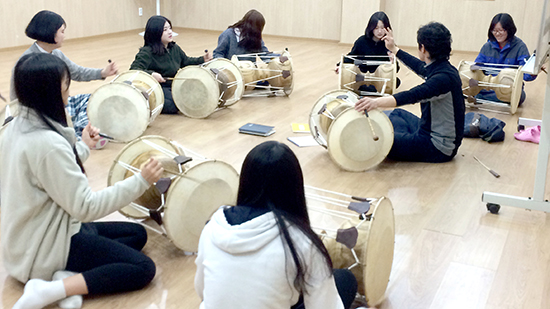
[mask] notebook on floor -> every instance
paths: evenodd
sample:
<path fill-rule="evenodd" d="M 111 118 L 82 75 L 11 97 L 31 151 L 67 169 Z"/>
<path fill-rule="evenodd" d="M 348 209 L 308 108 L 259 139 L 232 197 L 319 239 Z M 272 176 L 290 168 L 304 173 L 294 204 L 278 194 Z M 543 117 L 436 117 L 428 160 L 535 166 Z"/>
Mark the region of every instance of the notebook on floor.
<path fill-rule="evenodd" d="M 239 133 L 255 135 L 264 136 L 269 136 L 275 133 L 276 132 L 273 126 L 262 125 L 253 123 L 247 123 L 239 128 Z"/>

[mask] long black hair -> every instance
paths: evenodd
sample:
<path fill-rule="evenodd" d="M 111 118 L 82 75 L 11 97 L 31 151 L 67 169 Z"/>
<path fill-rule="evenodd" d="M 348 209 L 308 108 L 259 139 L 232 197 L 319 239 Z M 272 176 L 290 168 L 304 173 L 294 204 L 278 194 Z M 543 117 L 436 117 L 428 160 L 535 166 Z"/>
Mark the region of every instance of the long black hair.
<path fill-rule="evenodd" d="M 269 141 L 261 144 L 252 149 L 246 157 L 242 167 L 237 200 L 237 205 L 268 209 L 274 213 L 286 251 L 289 250 L 297 271 L 293 286 L 301 293 L 307 293 L 307 284 L 306 280 L 307 264 L 297 250 L 296 245 L 289 233 L 288 224 L 293 225 L 303 232 L 313 245 L 322 255 L 326 261 L 328 273 L 332 273 L 332 263 L 327 250 L 320 239 L 311 228 L 306 205 L 302 171 L 298 160 L 292 151 L 287 145 L 274 141 Z"/>
<path fill-rule="evenodd" d="M 507 36 L 506 40 L 508 41 L 516 35 L 517 29 L 513 20 L 512 16 L 507 13 L 500 13 L 496 15 L 495 15 L 492 20 L 488 31 L 488 36 L 489 40 L 494 41 L 496 41 L 496 39 L 492 32 L 497 24 L 500 23 L 503 29 L 507 31 Z"/>
<path fill-rule="evenodd" d="M 172 26 L 171 21 L 163 16 L 157 15 L 149 18 L 149 19 L 146 25 L 144 37 L 144 46 L 148 46 L 152 48 L 153 54 L 163 55 L 165 53 L 166 49 L 161 40 L 164 30 L 165 23 L 168 22 L 171 28 Z M 176 43 L 170 42 L 169 45 L 170 46 Z"/>
<path fill-rule="evenodd" d="M 370 39 L 372 39 L 374 35 L 373 34 L 374 28 L 375 30 L 378 24 L 378 21 L 382 21 L 383 25 L 384 23 L 384 28 L 387 28 L 392 29 L 391 26 L 389 19 L 385 12 L 381 11 L 377 11 L 379 12 L 375 12 L 370 18 L 369 21 L 365 30 L 365 36 Z"/>
<path fill-rule="evenodd" d="M 29 23 L 24 33 L 30 38 L 40 41 L 52 44 L 56 44 L 55 37 L 57 32 L 61 27 L 66 24 L 63 18 L 58 14 L 54 12 L 46 10 L 43 10 L 34 15 L 34 16 Z"/>
<path fill-rule="evenodd" d="M 258 10 L 252 9 L 247 12 L 241 20 L 234 24 L 228 28 L 235 28 L 239 29 L 241 39 L 238 44 L 245 49 L 251 52 L 261 52 L 262 32 L 265 25 L 265 20 L 263 16 Z"/>
<path fill-rule="evenodd" d="M 16 94 L 21 105 L 25 106 L 35 111 L 42 121 L 46 124 L 49 129 L 61 134 L 55 127 L 53 121 L 58 123 L 65 127 L 68 126 L 65 110 L 62 91 L 62 82 L 66 82 L 68 88 L 71 82 L 69 69 L 66 64 L 62 60 L 55 56 L 47 53 L 34 53 L 23 56 L 17 63 L 14 70 L 14 81 Z M 84 173 L 84 167 L 73 145 L 76 162 Z"/>

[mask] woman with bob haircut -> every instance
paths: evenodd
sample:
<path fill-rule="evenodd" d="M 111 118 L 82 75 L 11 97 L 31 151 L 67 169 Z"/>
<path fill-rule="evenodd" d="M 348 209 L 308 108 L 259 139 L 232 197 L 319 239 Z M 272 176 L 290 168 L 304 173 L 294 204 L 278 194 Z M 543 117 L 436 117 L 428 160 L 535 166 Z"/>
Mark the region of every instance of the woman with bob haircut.
<path fill-rule="evenodd" d="M 245 14 L 242 19 L 227 28 L 218 38 L 218 45 L 213 53 L 214 58 L 222 58 L 231 59 L 233 55 L 238 55 L 256 53 L 269 52 L 262 39 L 262 34 L 265 24 L 265 20 L 263 16 L 259 11 L 252 9 Z"/>
<path fill-rule="evenodd" d="M 385 29 L 392 29 L 389 18 L 386 13 L 382 11 L 378 11 L 371 16 L 365 30 L 365 34 L 359 37 L 355 42 L 348 56 L 372 56 L 370 57 L 357 57 L 360 59 L 375 61 L 395 61 L 395 55 L 390 52 L 386 47 L 382 38 L 385 36 Z M 370 65 L 360 64 L 359 69 L 364 73 L 368 72 L 373 73 L 378 67 L 378 65 Z M 376 92 L 376 88 L 371 85 L 362 85 L 358 90 L 363 91 Z M 344 58 L 344 63 L 351 63 L 354 61 L 348 58 Z M 399 78 L 396 78 L 397 88 L 401 82 Z M 339 62 L 335 71 L 338 73 L 340 64 Z M 399 64 L 397 64 L 397 71 L 399 71 Z M 371 57 L 373 56 L 382 56 L 380 57 Z"/>
<path fill-rule="evenodd" d="M 64 106 L 67 102 L 70 82 L 70 70 L 63 60 L 47 53 L 32 53 L 22 57 L 15 66 L 14 73 L 15 90 L 21 106 L 19 115 L 12 120 L 3 135 L 0 163 L 3 168 L 0 174 L 1 198 L 1 241 L 4 266 L 9 274 L 19 281 L 25 283 L 24 293 L 13 308 L 18 309 L 42 308 L 58 300 L 61 308 L 81 308 L 83 294 L 93 295 L 136 290 L 146 286 L 154 277 L 156 269 L 152 260 L 140 252 L 147 240 L 145 229 L 138 224 L 117 222 L 91 222 L 124 207 L 137 198 L 159 178 L 163 170 L 158 161 L 152 159 L 143 168 L 141 172 L 104 190 L 93 192 L 88 183 L 82 162 L 89 156 L 89 147 L 97 142 L 99 130 L 89 124 L 84 128 L 81 141 L 77 141 L 73 129 L 68 127 Z"/>
<path fill-rule="evenodd" d="M 242 308 L 270 308 L 275 309 L 304 308 L 349 308 L 354 299 L 357 289 L 357 282 L 350 270 L 335 270 L 333 275 L 331 258 L 319 237 L 311 229 L 305 198 L 302 172 L 297 158 L 287 145 L 274 141 L 267 141 L 253 148 L 246 157 L 241 170 L 236 207 L 225 206 L 216 211 L 201 234 L 196 265 L 195 288 L 202 301 L 200 309 L 219 308 L 233 309 Z"/>
<path fill-rule="evenodd" d="M 164 94 L 164 105 L 161 113 L 170 114 L 174 114 L 178 113 L 178 109 L 174 103 L 171 90 L 172 82 L 165 78 L 173 78 L 180 68 L 190 65 L 198 65 L 211 60 L 212 58 L 211 54 L 207 52 L 204 56 L 196 57 L 188 57 L 184 51 L 173 41 L 172 25 L 170 20 L 163 16 L 152 16 L 148 21 L 146 25 L 144 37 L 144 45 L 139 51 L 130 67 L 131 70 L 141 70 L 150 74 L 161 84 Z"/>
<path fill-rule="evenodd" d="M 484 44 L 475 60 L 476 63 L 497 64 L 504 64 L 520 66 L 525 65 L 526 61 L 530 56 L 527 46 L 521 39 L 515 36 L 517 29 L 513 20 L 512 16 L 506 13 L 499 13 L 493 17 L 488 30 L 488 41 Z M 500 101 L 493 90 L 481 90 L 475 98 L 499 102 Z M 536 79 L 537 75 L 523 74 L 523 81 L 532 81 Z M 519 103 L 520 106 L 526 99 L 526 94 L 522 87 L 522 91 Z M 492 74 L 497 75 L 498 71 Z M 502 69 L 502 66 L 497 67 Z"/>
<path fill-rule="evenodd" d="M 388 29 L 384 37 L 386 47 L 401 61 L 426 81 L 408 90 L 397 93 L 391 96 L 376 98 L 365 97 L 356 102 L 355 109 L 360 112 L 368 111 L 382 107 L 393 107 L 420 102 L 421 106 L 421 118 L 403 109 L 396 108 L 388 114 L 394 129 L 394 140 L 393 145 L 389 153 L 388 158 L 401 161 L 440 162 L 450 161 L 456 154 L 463 138 L 465 108 L 461 80 L 457 70 L 449 61 L 452 40 L 450 31 L 442 23 L 432 22 L 419 28 L 417 37 L 419 59 L 398 48 L 395 44 L 392 31 Z"/>
<path fill-rule="evenodd" d="M 64 44 L 66 24 L 63 18 L 58 14 L 51 11 L 43 10 L 34 15 L 26 28 L 25 33 L 29 38 L 36 40 L 34 44 L 21 55 L 24 56 L 33 53 L 50 53 L 64 61 L 69 68 L 71 79 L 77 81 L 89 81 L 102 79 L 117 74 L 118 70 L 116 63 L 112 62 L 102 69 L 88 68 L 77 65 L 64 55 L 59 49 Z M 90 94 L 80 94 L 69 98 L 67 109 L 70 116 L 77 135 L 81 136 L 83 128 L 88 124 L 87 109 L 87 105 Z M 12 101 L 17 99 L 12 71 L 10 95 Z"/>

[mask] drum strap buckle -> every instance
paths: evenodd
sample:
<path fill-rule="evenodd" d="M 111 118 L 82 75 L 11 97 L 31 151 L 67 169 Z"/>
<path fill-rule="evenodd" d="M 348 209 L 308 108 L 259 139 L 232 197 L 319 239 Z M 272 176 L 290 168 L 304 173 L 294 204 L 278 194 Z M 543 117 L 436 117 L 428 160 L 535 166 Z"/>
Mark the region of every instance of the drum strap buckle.
<path fill-rule="evenodd" d="M 178 155 L 173 158 L 174 161 L 180 165 L 186 164 L 187 163 L 193 160 L 191 159 L 193 158 L 189 157 Z"/>
<path fill-rule="evenodd" d="M 358 235 L 358 231 L 356 227 L 349 227 L 351 228 L 343 229 L 339 229 L 337 230 L 336 241 L 344 245 L 348 248 L 351 249 L 355 247 L 357 243 Z"/>
<path fill-rule="evenodd" d="M 151 219 L 152 219 L 160 226 L 162 226 L 163 222 L 162 218 L 161 211 L 153 209 L 150 209 L 149 211 L 149 215 Z"/>
<path fill-rule="evenodd" d="M 291 72 L 288 70 L 284 70 L 283 69 L 282 74 L 283 79 L 285 79 L 289 77 L 290 75 L 291 77 Z"/>
<path fill-rule="evenodd" d="M 368 201 L 365 201 L 361 202 L 350 202 L 348 208 L 348 209 L 356 212 L 359 214 L 363 214 L 368 213 L 368 212 L 370 209 L 370 204 Z"/>
<path fill-rule="evenodd" d="M 160 193 L 163 194 L 167 192 L 172 182 L 173 181 L 169 178 L 160 178 L 155 184 L 155 186 Z"/>

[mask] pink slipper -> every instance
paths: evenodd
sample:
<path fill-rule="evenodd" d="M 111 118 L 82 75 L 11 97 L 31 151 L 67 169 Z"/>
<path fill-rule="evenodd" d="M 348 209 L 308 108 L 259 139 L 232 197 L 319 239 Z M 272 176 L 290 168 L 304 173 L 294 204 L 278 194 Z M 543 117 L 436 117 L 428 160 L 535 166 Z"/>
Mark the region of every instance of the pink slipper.
<path fill-rule="evenodd" d="M 530 127 L 520 131 L 521 132 L 514 133 L 514 136 L 517 140 L 530 142 L 538 144 L 540 139 L 541 126 L 534 126 L 534 127 Z"/>

